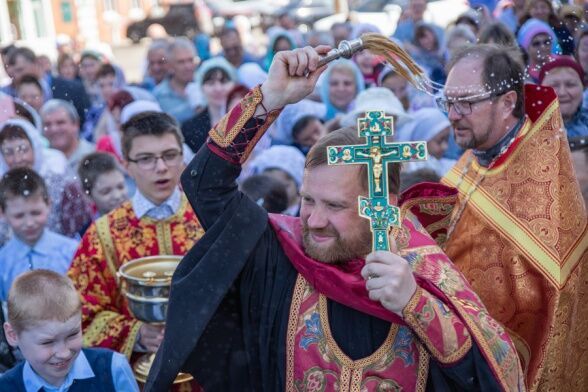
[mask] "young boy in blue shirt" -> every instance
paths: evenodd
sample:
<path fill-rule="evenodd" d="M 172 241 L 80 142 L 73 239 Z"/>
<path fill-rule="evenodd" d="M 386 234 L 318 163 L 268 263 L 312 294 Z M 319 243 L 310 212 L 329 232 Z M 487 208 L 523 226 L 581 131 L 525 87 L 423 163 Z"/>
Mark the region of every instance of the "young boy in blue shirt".
<path fill-rule="evenodd" d="M 41 268 L 48 269 L 65 275 L 70 265 L 78 245 L 77 241 L 51 231 L 46 227 L 50 208 L 50 202 L 46 185 L 41 177 L 31 169 L 22 167 L 9 170 L 0 181 L 0 208 L 13 233 L 13 237 L 0 249 L 0 301 L 6 301 L 9 290 L 15 278 L 26 271 Z"/>
<path fill-rule="evenodd" d="M 8 320 L 3 326 L 9 344 L 19 348 L 25 360 L 0 377 L 0 391 L 27 392 L 37 392 L 41 390 L 49 392 L 78 392 L 113 392 L 120 391 L 131 392 L 140 391 L 125 356 L 106 349 L 82 349 L 81 304 L 79 295 L 68 278 L 52 271 L 40 269 L 24 273 L 15 280 L 9 294 L 8 303 Z"/>

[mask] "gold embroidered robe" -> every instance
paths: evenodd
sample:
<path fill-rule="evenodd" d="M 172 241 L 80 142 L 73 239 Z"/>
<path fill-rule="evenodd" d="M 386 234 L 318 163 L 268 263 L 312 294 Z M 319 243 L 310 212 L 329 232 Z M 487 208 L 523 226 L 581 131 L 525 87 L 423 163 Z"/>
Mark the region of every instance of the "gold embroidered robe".
<path fill-rule="evenodd" d="M 141 323 L 131 315 L 126 299 L 117 283 L 116 272 L 122 264 L 137 258 L 164 254 L 175 255 L 185 255 L 205 232 L 183 193 L 181 204 L 176 214 L 164 220 L 158 221 L 148 217 L 137 218 L 129 200 L 117 209 L 102 217 L 92 224 L 84 236 L 76 253 L 68 274 L 82 298 L 82 318 L 84 346 L 93 347 L 105 347 L 123 353 L 130 359 Z"/>
<path fill-rule="evenodd" d="M 588 391 L 588 234 L 586 208 L 574 173 L 565 131 L 559 110 L 559 104 L 552 89 L 528 84 L 525 91 L 527 117 L 517 139 L 495 166 L 489 170 L 479 166 L 475 160 L 464 177 L 465 168 L 472 152 L 468 151 L 444 179 L 444 183 L 459 188 L 459 205 L 470 195 L 465 208 L 445 247 L 447 255 L 465 275 L 494 318 L 507 327 L 520 355 L 529 390 Z"/>

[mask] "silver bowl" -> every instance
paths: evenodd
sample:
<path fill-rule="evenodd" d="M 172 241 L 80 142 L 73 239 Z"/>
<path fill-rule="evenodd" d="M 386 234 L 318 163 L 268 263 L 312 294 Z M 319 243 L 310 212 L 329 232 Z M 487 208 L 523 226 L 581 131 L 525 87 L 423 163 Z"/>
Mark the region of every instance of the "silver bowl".
<path fill-rule="evenodd" d="M 136 259 L 122 265 L 119 269 L 117 276 L 123 291 L 128 301 L 129 308 L 135 318 L 141 321 L 149 323 L 161 323 L 165 321 L 169 296 L 172 275 L 182 258 L 182 256 L 164 255 Z"/>

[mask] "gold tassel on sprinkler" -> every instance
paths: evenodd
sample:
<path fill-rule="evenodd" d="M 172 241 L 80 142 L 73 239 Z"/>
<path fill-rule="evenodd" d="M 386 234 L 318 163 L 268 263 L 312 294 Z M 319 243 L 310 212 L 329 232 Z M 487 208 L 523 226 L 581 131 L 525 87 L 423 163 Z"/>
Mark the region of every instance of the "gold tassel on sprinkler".
<path fill-rule="evenodd" d="M 342 41 L 338 48 L 332 50 L 324 57 L 319 62 L 319 67 L 339 58 L 343 57 L 349 59 L 356 53 L 362 50 L 366 49 L 376 55 L 382 56 L 394 69 L 397 73 L 408 81 L 416 88 L 431 95 L 435 89 L 434 83 L 429 79 L 424 71 L 418 66 L 407 52 L 396 43 L 383 35 L 375 33 L 366 33 L 357 39 L 349 41 Z"/>

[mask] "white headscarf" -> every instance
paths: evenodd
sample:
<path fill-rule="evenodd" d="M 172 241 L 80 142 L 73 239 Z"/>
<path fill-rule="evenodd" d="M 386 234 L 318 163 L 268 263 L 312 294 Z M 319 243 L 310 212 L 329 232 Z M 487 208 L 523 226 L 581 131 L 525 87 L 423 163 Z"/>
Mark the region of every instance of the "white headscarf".
<path fill-rule="evenodd" d="M 153 94 L 147 90 L 140 87 L 128 85 L 126 85 L 120 90 L 125 90 L 130 93 L 134 100 L 141 100 L 157 102 L 157 100 Z"/>
<path fill-rule="evenodd" d="M 204 76 L 211 70 L 217 68 L 222 69 L 228 76 L 230 81 L 235 82 L 237 81 L 237 72 L 234 66 L 227 61 L 224 57 L 212 57 L 201 64 L 195 72 L 195 82 L 188 93 L 191 97 L 191 105 L 195 106 L 206 106 L 207 104 L 205 95 L 202 90 L 203 80 Z"/>
<path fill-rule="evenodd" d="M 440 110 L 436 108 L 423 108 L 411 114 L 414 120 L 409 127 L 410 133 L 407 134 L 408 139 L 402 140 L 400 141 L 428 141 L 434 138 L 441 131 L 450 126 L 450 123 L 446 115 Z"/>
<path fill-rule="evenodd" d="M 386 88 L 380 87 L 372 87 L 359 93 L 356 99 L 356 103 L 355 108 L 344 116 L 341 121 L 341 125 L 345 127 L 356 127 L 358 116 L 368 111 L 383 110 L 386 114 L 395 116 L 398 119 L 394 125 L 396 129 L 404 126 L 412 118 L 405 111 L 399 99 L 395 96 L 393 92 Z"/>
<path fill-rule="evenodd" d="M 320 119 L 323 119 L 326 113 L 326 108 L 324 104 L 312 101 L 307 99 L 304 99 L 296 103 L 285 106 L 275 123 L 275 128 L 273 129 L 272 138 L 275 143 L 282 144 L 293 144 L 292 130 L 297 121 L 303 117 L 308 115 L 312 115 Z"/>
<path fill-rule="evenodd" d="M 244 85 L 250 89 L 258 85 L 263 83 L 267 78 L 267 73 L 262 69 L 260 65 L 256 63 L 249 62 L 241 65 L 238 69 L 238 79 L 239 83 Z"/>
<path fill-rule="evenodd" d="M 139 113 L 146 112 L 146 111 L 163 112 L 159 104 L 159 103 L 147 100 L 137 100 L 128 104 L 122 109 L 120 117 L 121 124 L 126 123 L 130 118 Z"/>
<path fill-rule="evenodd" d="M 432 139 L 440 132 L 451 125 L 445 113 L 436 108 L 423 108 L 411 114 L 414 120 L 404 128 L 403 132 L 400 136 L 399 141 L 428 141 Z M 428 160 L 424 162 L 410 162 L 403 165 L 403 170 L 408 172 L 426 168 L 435 171 L 441 177 L 445 175 L 453 166 L 456 162 L 455 160 L 444 158 L 439 159 L 429 154 Z"/>
<path fill-rule="evenodd" d="M 251 163 L 249 168 L 252 170 L 252 174 L 260 174 L 269 169 L 279 169 L 289 174 L 294 179 L 299 189 L 302 183 L 305 161 L 305 156 L 296 148 L 291 146 L 277 145 L 278 146 L 273 146 L 261 152 Z"/>
<path fill-rule="evenodd" d="M 2 129 L 8 125 L 12 125 L 21 127 L 25 131 L 33 149 L 34 159 L 33 170 L 43 177 L 47 177 L 51 173 L 61 176 L 67 174 L 68 164 L 66 157 L 61 151 L 47 147 L 39 130 L 33 126 L 30 122 L 22 119 L 12 119 L 5 121 L 2 125 Z M 9 168 L 3 156 L 0 153 L 0 172 L 2 175 L 7 172 Z"/>

